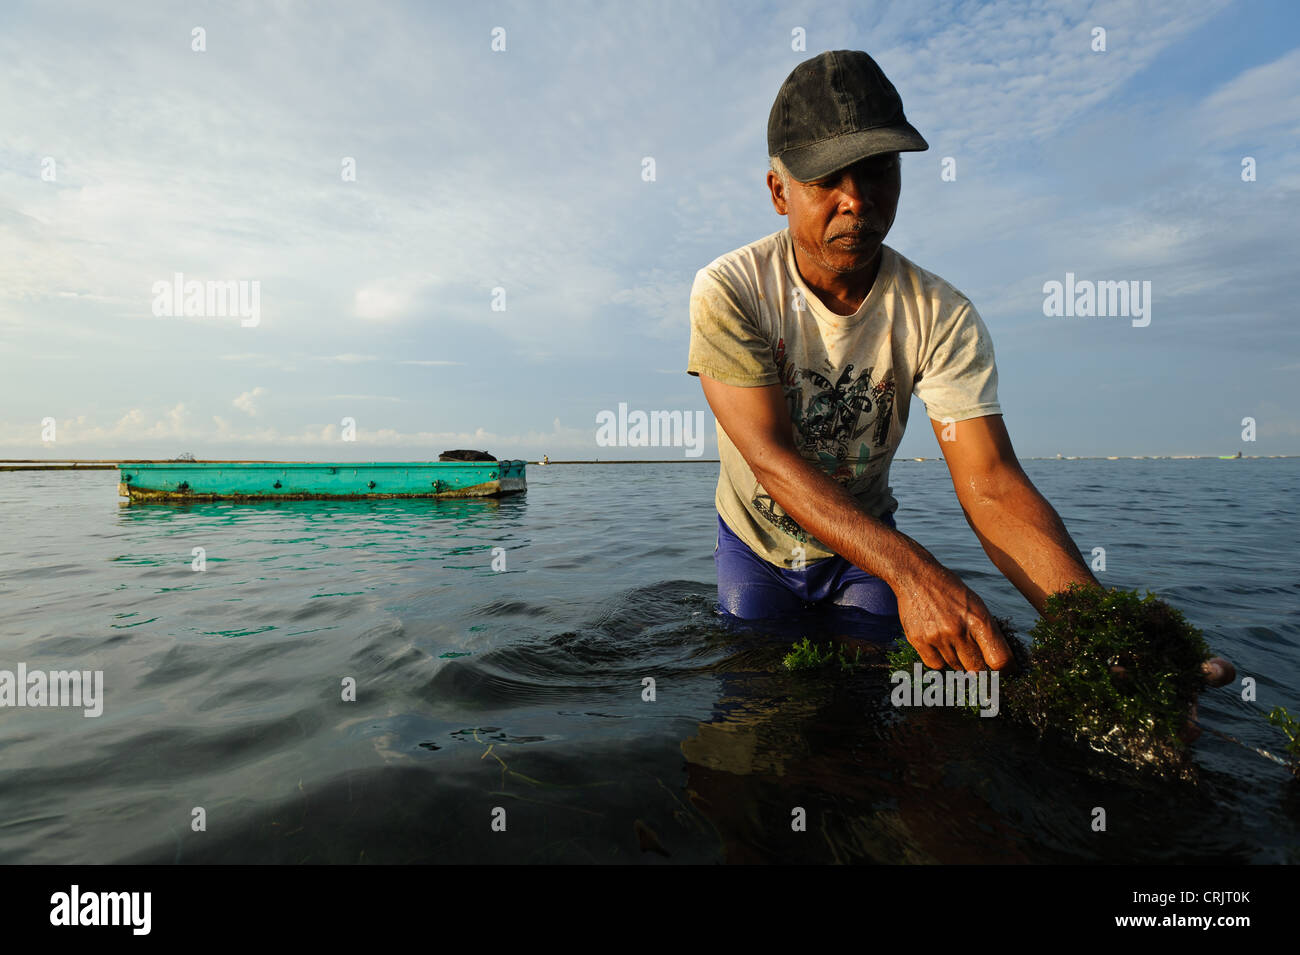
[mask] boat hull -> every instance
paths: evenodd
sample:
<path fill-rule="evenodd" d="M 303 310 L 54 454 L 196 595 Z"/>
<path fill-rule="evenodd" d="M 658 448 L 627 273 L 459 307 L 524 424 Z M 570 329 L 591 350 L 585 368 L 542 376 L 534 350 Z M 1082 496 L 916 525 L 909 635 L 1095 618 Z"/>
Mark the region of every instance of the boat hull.
<path fill-rule="evenodd" d="M 119 465 L 119 494 L 141 504 L 216 501 L 357 500 L 428 498 L 432 499 L 497 497 L 526 491 L 525 460 L 487 462 L 312 463 L 308 462 L 171 462 Z"/>

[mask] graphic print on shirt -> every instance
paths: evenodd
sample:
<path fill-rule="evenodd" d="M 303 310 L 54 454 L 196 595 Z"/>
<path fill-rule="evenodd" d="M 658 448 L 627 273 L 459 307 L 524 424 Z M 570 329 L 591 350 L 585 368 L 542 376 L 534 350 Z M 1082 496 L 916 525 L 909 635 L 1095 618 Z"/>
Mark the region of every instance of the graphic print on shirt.
<path fill-rule="evenodd" d="M 794 428 L 796 444 L 805 457 L 815 457 L 824 472 L 852 492 L 852 486 L 863 473 L 874 452 L 886 446 L 892 420 L 895 386 L 892 367 L 877 381 L 872 378 L 873 367 L 864 368 L 855 378 L 853 364 L 847 364 L 834 382 L 810 368 L 794 368 L 788 360 L 783 337 L 778 342 L 774 357 Z M 760 485 L 751 502 L 756 511 L 781 530 L 802 542 L 807 540 L 807 534 L 790 516 L 776 512 L 776 504 Z M 858 445 L 855 454 L 849 454 L 854 442 Z M 860 440 L 870 431 L 869 442 Z"/>

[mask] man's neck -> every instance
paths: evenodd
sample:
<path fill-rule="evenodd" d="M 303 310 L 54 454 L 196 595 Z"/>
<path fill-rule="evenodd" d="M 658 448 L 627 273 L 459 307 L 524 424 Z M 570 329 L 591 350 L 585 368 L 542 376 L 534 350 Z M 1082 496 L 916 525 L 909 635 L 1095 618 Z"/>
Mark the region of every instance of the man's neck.
<path fill-rule="evenodd" d="M 802 279 L 808 287 L 828 309 L 838 315 L 847 316 L 856 313 L 869 294 L 878 275 L 883 255 L 883 245 L 864 270 L 847 274 L 827 271 L 808 261 L 798 243 L 792 239 L 796 266 Z"/>

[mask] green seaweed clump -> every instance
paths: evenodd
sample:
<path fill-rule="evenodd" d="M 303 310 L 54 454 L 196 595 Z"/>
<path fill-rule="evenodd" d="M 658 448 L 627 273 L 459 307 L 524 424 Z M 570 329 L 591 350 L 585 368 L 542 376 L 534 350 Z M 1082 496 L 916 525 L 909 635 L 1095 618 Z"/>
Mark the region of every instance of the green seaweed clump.
<path fill-rule="evenodd" d="M 1052 734 L 1162 773 L 1188 778 L 1193 774 L 1184 732 L 1196 696 L 1207 685 L 1201 663 L 1210 655 L 1202 634 L 1175 609 L 1148 592 L 1145 598 L 1134 592 L 1073 584 L 1047 599 L 1043 615 L 1029 633 L 1033 645 L 1026 651 L 1005 619 L 995 618 L 1017 662 L 1014 670 L 1003 671 L 1000 680 L 1001 711 L 1010 720 L 1034 727 L 1041 735 Z M 886 656 L 892 669 L 909 671 L 921 657 L 911 645 L 903 641 Z"/>
<path fill-rule="evenodd" d="M 814 643 L 806 637 L 792 645 L 791 651 L 784 656 L 783 663 L 786 668 L 793 671 L 813 670 L 836 665 L 842 670 L 852 670 L 863 665 L 860 659 L 861 651 L 856 649 L 851 659 L 842 646 L 828 644 L 824 647 Z"/>
<path fill-rule="evenodd" d="M 1003 697 L 1007 711 L 1043 732 L 1056 732 L 1092 748 L 1165 773 L 1187 776 L 1188 743 L 1183 734 L 1194 702 L 1206 683 L 1202 665 L 1210 653 L 1200 631 L 1188 623 L 1180 612 L 1148 592 L 1144 599 L 1135 592 L 1073 585 L 1047 599 L 1044 614 L 1031 631 L 1030 669 L 1018 678 L 1007 681 Z"/>

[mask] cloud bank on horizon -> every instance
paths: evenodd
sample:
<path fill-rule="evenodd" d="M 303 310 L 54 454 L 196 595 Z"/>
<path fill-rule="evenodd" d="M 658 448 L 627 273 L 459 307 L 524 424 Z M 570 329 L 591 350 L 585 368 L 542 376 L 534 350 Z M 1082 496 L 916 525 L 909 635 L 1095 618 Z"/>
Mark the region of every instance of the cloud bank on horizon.
<path fill-rule="evenodd" d="M 684 373 L 694 272 L 717 256 L 785 226 L 766 197 L 766 119 L 778 87 L 797 63 L 826 49 L 863 48 L 879 60 L 932 149 L 903 157 L 903 196 L 888 244 L 967 293 L 994 335 L 1006 423 L 1020 455 L 1300 453 L 1300 334 L 1290 317 L 1300 284 L 1293 260 L 1300 210 L 1300 14 L 1287 2 L 918 3 L 749 6 L 663 2 L 641 5 L 232 4 L 14 5 L 0 14 L 0 369 L 0 457 L 272 457 L 350 460 L 432 459 L 446 447 L 482 447 L 506 458 L 683 457 L 683 449 L 599 447 L 598 416 L 617 407 L 708 412 L 697 381 Z M 1045 314 L 1045 283 L 1150 282 L 1150 321 Z M 936 456 L 932 433 L 912 425 L 899 456 Z M 1257 420 L 1257 441 L 1242 445 L 1243 418 Z M 341 441 L 343 419 L 356 420 L 358 441 Z M 710 417 L 704 454 L 717 453 Z"/>

